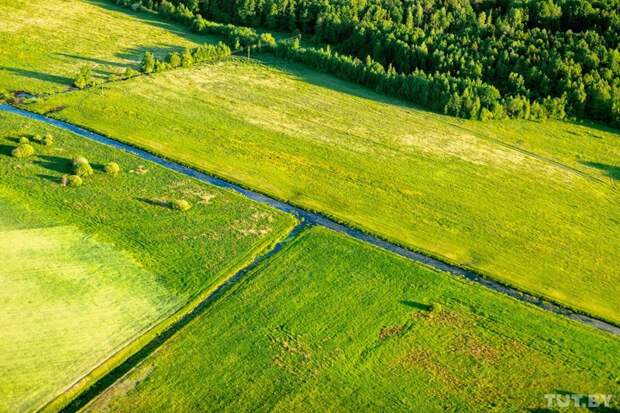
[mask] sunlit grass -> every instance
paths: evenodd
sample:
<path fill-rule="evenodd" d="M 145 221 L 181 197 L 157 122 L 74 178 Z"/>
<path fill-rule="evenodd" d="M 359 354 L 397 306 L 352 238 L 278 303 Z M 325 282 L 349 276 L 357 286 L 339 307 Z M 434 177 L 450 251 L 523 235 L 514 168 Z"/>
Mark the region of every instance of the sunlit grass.
<path fill-rule="evenodd" d="M 90 406 L 91 412 L 144 412 L 170 410 L 181 411 L 417 411 L 432 412 L 527 411 L 546 407 L 545 394 L 559 392 L 616 394 L 620 389 L 618 379 L 620 342 L 613 337 L 487 291 L 483 287 L 456 280 L 323 229 L 313 229 L 255 271 L 187 327 Z"/>
<path fill-rule="evenodd" d="M 52 115 L 90 128 L 302 206 L 322 212 L 415 249 L 419 249 L 482 272 L 497 279 L 607 319 L 620 321 L 619 244 L 620 217 L 619 194 L 610 184 L 606 168 L 594 168 L 569 156 L 573 150 L 583 161 L 612 166 L 619 153 L 617 134 L 560 122 L 543 123 L 525 122 L 496 123 L 464 122 L 411 108 L 362 88 L 295 66 L 269 61 L 283 70 L 236 60 L 197 69 L 172 72 L 113 85 L 101 92 L 89 91 L 59 96 L 30 105 L 30 109 L 44 112 L 57 107 L 67 107 Z"/>

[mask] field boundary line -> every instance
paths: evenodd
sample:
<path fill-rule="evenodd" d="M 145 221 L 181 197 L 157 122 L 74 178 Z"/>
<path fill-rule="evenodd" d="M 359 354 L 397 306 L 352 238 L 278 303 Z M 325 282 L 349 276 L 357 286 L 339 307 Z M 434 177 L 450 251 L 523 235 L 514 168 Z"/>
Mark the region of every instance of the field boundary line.
<path fill-rule="evenodd" d="M 429 267 L 476 283 L 503 294 L 553 313 L 616 335 L 620 335 L 620 325 L 557 302 L 552 301 L 493 279 L 488 276 L 469 268 L 458 266 L 426 252 L 415 251 L 384 239 L 321 213 L 311 211 L 242 186 L 210 173 L 200 171 L 157 155 L 149 151 L 91 131 L 79 126 L 6 104 L 0 106 L 1 111 L 40 121 L 77 135 L 127 152 L 185 175 L 221 188 L 229 189 L 241 194 L 254 201 L 265 204 L 293 215 L 310 225 L 323 226 L 373 245 Z"/>
<path fill-rule="evenodd" d="M 223 274 L 211 285 L 175 310 L 141 331 L 123 344 L 115 349 L 113 353 L 100 362 L 88 372 L 84 374 L 47 402 L 38 407 L 35 411 L 40 412 L 53 412 L 64 411 L 92 388 L 142 350 L 147 345 L 165 335 L 172 328 L 201 307 L 206 305 L 209 300 L 214 300 L 217 293 L 228 284 L 235 281 L 252 268 L 281 249 L 281 244 L 287 243 L 292 235 L 297 235 L 306 224 L 298 221 L 288 226 L 274 236 L 266 239 L 247 252 L 245 256 L 225 270 Z M 177 328 L 170 337 L 184 325 L 177 326 Z M 192 320 L 185 320 L 186 324 Z"/>
<path fill-rule="evenodd" d="M 298 222 L 286 234 L 256 257 L 248 264 L 242 267 L 231 276 L 204 292 L 190 304 L 182 309 L 183 314 L 178 314 L 164 321 L 162 327 L 158 326 L 158 331 L 145 337 L 141 337 L 138 344 L 132 347 L 132 353 L 109 369 L 96 380 L 64 405 L 50 407 L 42 411 L 76 412 L 86 406 L 99 395 L 103 393 L 113 384 L 123 377 L 164 344 L 188 324 L 200 315 L 256 267 L 276 254 L 285 246 L 296 240 L 300 234 L 308 225 L 303 222 Z"/>

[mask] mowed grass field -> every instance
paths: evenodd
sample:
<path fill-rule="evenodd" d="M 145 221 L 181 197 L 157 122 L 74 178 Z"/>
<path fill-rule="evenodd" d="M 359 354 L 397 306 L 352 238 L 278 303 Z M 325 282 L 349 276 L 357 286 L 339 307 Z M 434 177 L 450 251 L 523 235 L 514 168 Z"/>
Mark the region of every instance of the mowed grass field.
<path fill-rule="evenodd" d="M 210 411 L 492 411 L 535 411 L 546 408 L 545 394 L 563 392 L 617 394 L 620 389 L 620 343 L 616 338 L 496 294 L 481 287 L 436 272 L 325 229 L 313 228 L 250 274 L 177 335 L 89 406 L 91 412 Z"/>
<path fill-rule="evenodd" d="M 300 67 L 270 59 L 270 66 L 233 60 L 194 70 L 180 70 L 111 85 L 102 92 L 93 90 L 42 99 L 27 108 L 41 112 L 65 108 L 51 115 L 82 125 L 313 210 L 317 210 L 411 248 L 418 249 L 484 273 L 496 279 L 612 321 L 619 322 L 620 261 L 620 194 L 608 180 L 620 155 L 618 134 L 571 123 L 510 121 L 494 123 L 464 122 L 401 105 L 367 90 Z"/>
<path fill-rule="evenodd" d="M 0 395 L 0 411 L 32 411 L 54 398 L 105 360 L 151 327 L 230 276 L 286 234 L 295 222 L 292 217 L 250 201 L 236 194 L 192 180 L 122 152 L 29 120 L 0 113 L 0 275 L 2 311 L 0 318 Z M 71 158 L 79 155 L 88 157 L 96 174 L 85 178 L 83 187 L 73 188 L 61 186 L 61 176 L 71 171 Z M 50 147 L 34 144 L 36 155 L 19 160 L 9 155 L 18 137 L 53 133 L 56 142 Z M 187 199 L 194 207 L 182 213 L 162 206 L 161 201 L 171 199 Z M 116 161 L 123 169 L 117 177 L 102 173 L 102 165 L 110 161 Z"/>
<path fill-rule="evenodd" d="M 124 70 L 128 64 L 134 66 L 139 62 L 145 50 L 149 50 L 162 57 L 172 50 L 181 50 L 186 46 L 195 46 L 197 41 L 205 42 L 205 37 L 195 37 L 173 24 L 159 21 L 145 14 L 134 14 L 132 18 L 127 18 L 128 9 L 122 9 L 105 0 L 0 0 L 0 45 L 0 88 L 12 91 L 28 91 L 32 93 L 52 92 L 66 89 L 81 66 L 88 65 L 95 67 L 95 75 L 107 75 Z"/>
<path fill-rule="evenodd" d="M 89 370 L 97 363 L 155 322 L 178 303 L 176 297 L 158 283 L 155 275 L 145 270 L 130 257 L 115 249 L 113 245 L 96 241 L 72 227 L 59 226 L 53 227 L 0 231 L 0 269 L 2 313 L 0 324 L 3 333 L 0 339 L 0 368 L 4 374 L 0 378 L 0 410 L 8 412 L 30 411 Z"/>

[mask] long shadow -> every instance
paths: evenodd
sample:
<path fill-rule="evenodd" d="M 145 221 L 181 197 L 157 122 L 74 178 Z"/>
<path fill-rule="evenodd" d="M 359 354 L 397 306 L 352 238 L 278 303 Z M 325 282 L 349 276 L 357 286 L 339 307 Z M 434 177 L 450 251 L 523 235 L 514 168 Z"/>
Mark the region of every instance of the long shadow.
<path fill-rule="evenodd" d="M 37 178 L 38 177 L 53 183 L 59 183 L 61 180 L 61 178 L 57 176 L 44 174 L 37 174 Z"/>
<path fill-rule="evenodd" d="M 11 153 L 14 148 L 14 146 L 2 144 L 0 144 L 0 155 L 11 156 Z"/>
<path fill-rule="evenodd" d="M 41 166 L 46 169 L 50 171 L 57 172 L 62 174 L 71 173 L 71 162 L 69 159 L 56 156 L 44 155 L 40 155 L 34 163 Z"/>
<path fill-rule="evenodd" d="M 336 76 L 296 62 L 290 62 L 281 58 L 266 54 L 260 54 L 253 57 L 256 60 L 270 67 L 290 75 L 297 79 L 313 85 L 347 94 L 353 96 L 404 108 L 413 109 L 424 112 L 438 114 L 438 113 L 406 101 L 377 92 L 366 86 L 342 79 Z"/>
<path fill-rule="evenodd" d="M 620 166 L 616 166 L 597 162 L 587 161 L 581 161 L 580 163 L 586 166 L 590 167 L 595 168 L 603 172 L 609 177 L 615 180 L 620 180 Z"/>
<path fill-rule="evenodd" d="M 155 206 L 161 207 L 169 209 L 169 203 L 164 200 L 157 199 L 141 198 L 135 198 L 139 201 L 150 205 Z"/>
<path fill-rule="evenodd" d="M 13 73 L 20 76 L 27 77 L 34 79 L 39 80 L 66 85 L 70 85 L 72 83 L 72 79 L 62 76 L 55 75 L 47 73 L 29 70 L 18 68 L 2 66 L 1 65 L 0 69 L 9 72 Z"/>
<path fill-rule="evenodd" d="M 291 75 L 308 83 L 328 89 L 331 89 L 354 96 L 389 104 L 405 108 L 410 108 L 429 113 L 436 113 L 427 109 L 402 100 L 379 93 L 365 86 L 357 84 L 317 70 L 301 64 L 287 61 L 270 55 L 260 54 L 253 57 L 264 64 Z M 223 40 L 221 37 L 188 33 L 188 29 L 183 26 L 167 20 L 155 14 L 146 12 L 135 12 L 127 8 L 115 5 L 105 0 L 86 0 L 91 4 L 117 12 L 125 13 L 140 21 L 169 31 L 184 38 L 201 44 L 206 42 L 213 43 Z M 145 51 L 153 51 L 154 48 L 136 48 L 125 53 L 117 54 L 118 57 L 129 59 L 133 58 L 132 52 L 141 54 Z"/>
<path fill-rule="evenodd" d="M 425 304 L 409 300 L 401 300 L 400 303 L 406 306 L 420 310 L 426 311 L 430 311 L 432 308 L 432 306 Z"/>
<path fill-rule="evenodd" d="M 117 62 L 96 58 L 85 56 L 76 55 L 68 53 L 61 53 L 57 53 L 57 55 L 66 57 L 87 62 L 89 62 L 101 65 L 120 67 L 125 67 L 125 64 Z"/>
<path fill-rule="evenodd" d="M 204 43 L 214 36 L 201 35 L 192 33 L 185 27 L 179 24 L 164 19 L 155 14 L 140 11 L 136 12 L 130 9 L 116 5 L 109 1 L 103 0 L 85 0 L 89 3 L 108 10 L 129 15 L 137 20 L 159 28 L 161 28 L 179 36 L 197 43 Z"/>

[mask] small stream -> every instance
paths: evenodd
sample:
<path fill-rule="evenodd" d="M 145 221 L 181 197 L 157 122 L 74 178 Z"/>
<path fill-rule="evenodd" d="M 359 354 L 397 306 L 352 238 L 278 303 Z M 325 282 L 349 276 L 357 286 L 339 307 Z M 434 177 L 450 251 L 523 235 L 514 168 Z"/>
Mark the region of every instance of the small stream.
<path fill-rule="evenodd" d="M 14 107 L 8 104 L 2 104 L 0 110 L 2 111 L 43 122 L 87 139 L 119 149 L 182 174 L 221 188 L 229 189 L 241 194 L 250 199 L 294 215 L 308 225 L 314 225 L 323 226 L 394 253 L 411 260 L 450 274 L 477 283 L 497 292 L 501 293 L 551 312 L 620 336 L 620 327 L 602 320 L 574 311 L 562 305 L 546 301 L 540 298 L 484 277 L 474 271 L 456 266 L 430 256 L 407 249 L 346 225 L 337 222 L 323 215 L 306 210 L 250 190 L 212 175 L 207 174 L 160 157 L 146 151 L 85 129 L 75 125 Z"/>

